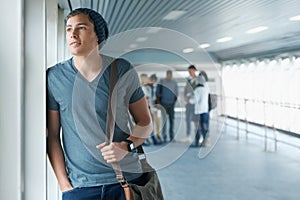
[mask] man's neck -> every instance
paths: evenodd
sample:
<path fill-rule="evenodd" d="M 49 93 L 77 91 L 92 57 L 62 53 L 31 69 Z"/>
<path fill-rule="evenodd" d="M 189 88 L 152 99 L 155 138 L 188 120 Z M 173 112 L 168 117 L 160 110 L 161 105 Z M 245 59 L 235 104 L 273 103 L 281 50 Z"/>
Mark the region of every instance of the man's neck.
<path fill-rule="evenodd" d="M 87 56 L 74 56 L 74 64 L 77 69 L 87 80 L 91 80 L 95 78 L 100 72 L 102 69 L 102 59 L 101 54 L 100 56 L 98 52 L 96 53 L 92 53 Z"/>

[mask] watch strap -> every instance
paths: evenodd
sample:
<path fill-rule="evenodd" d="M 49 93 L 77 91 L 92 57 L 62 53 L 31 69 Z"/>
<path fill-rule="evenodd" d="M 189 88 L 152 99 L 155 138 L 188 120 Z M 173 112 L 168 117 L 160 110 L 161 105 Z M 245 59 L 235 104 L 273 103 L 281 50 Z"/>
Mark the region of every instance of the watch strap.
<path fill-rule="evenodd" d="M 126 139 L 123 141 L 127 143 L 128 151 L 130 152 L 134 152 L 135 148 L 133 142 L 130 140 Z"/>

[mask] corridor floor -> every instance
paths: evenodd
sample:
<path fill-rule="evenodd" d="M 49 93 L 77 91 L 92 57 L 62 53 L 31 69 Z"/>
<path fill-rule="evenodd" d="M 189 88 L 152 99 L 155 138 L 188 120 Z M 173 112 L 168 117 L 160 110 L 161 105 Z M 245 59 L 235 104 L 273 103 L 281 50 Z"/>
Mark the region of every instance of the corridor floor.
<path fill-rule="evenodd" d="M 177 141 L 164 146 L 149 146 L 145 148 L 149 154 L 148 158 L 153 165 L 158 168 L 158 172 L 166 200 L 254 200 L 300 200 L 300 149 L 282 144 L 278 144 L 278 151 L 270 150 L 264 152 L 263 139 L 252 136 L 249 136 L 248 141 L 241 136 L 240 140 L 236 140 L 235 128 L 227 128 L 225 133 L 223 132 L 218 142 L 209 155 L 201 159 L 199 155 L 199 148 L 189 148 L 187 142 L 183 142 Z M 184 126 L 180 127 L 175 127 L 181 137 L 183 137 Z"/>

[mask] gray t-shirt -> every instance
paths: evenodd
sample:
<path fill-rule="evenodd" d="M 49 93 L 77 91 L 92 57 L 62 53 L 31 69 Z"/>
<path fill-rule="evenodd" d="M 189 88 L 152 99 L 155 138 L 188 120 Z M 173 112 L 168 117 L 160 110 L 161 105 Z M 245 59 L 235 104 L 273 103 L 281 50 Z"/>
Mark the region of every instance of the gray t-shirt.
<path fill-rule="evenodd" d="M 103 143 L 105 139 L 106 122 L 109 92 L 110 66 L 113 58 L 102 55 L 103 61 L 103 69 L 95 79 L 90 82 L 83 77 L 74 65 L 73 58 L 57 64 L 47 70 L 47 109 L 52 110 L 56 110 L 60 112 L 60 121 L 62 129 L 62 139 L 67 173 L 73 187 L 88 187 L 108 184 L 117 183 L 114 172 L 111 167 L 103 158 L 100 150 L 96 148 L 96 145 Z M 128 121 L 128 105 L 137 101 L 144 97 L 144 93 L 140 87 L 138 75 L 130 63 L 123 59 L 117 59 L 118 71 L 116 121 L 114 141 L 118 142 L 127 138 L 130 133 Z M 129 153 L 120 163 L 120 165 L 127 179 L 131 180 L 140 176 L 141 167 L 137 154 Z"/>

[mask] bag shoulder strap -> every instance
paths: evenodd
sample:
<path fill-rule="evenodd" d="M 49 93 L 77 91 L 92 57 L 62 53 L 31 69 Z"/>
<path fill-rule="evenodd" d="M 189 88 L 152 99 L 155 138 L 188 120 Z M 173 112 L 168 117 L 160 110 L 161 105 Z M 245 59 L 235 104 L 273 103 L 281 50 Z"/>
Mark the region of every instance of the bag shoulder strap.
<path fill-rule="evenodd" d="M 111 64 L 110 73 L 109 95 L 108 100 L 107 119 L 106 124 L 106 144 L 109 145 L 113 140 L 115 124 L 115 119 L 114 119 L 116 108 L 117 100 L 117 96 L 115 95 L 113 98 L 113 93 L 115 89 L 115 94 L 118 94 L 117 93 L 117 87 L 114 86 L 116 86 L 118 77 L 117 78 L 118 70 L 117 65 L 115 60 L 113 60 Z"/>
<path fill-rule="evenodd" d="M 118 67 L 116 61 L 117 60 L 113 60 L 112 65 L 111 63 L 110 76 L 109 92 L 108 105 L 107 115 L 106 128 L 106 141 L 105 141 L 107 145 L 111 144 L 113 141 L 115 125 L 115 120 L 114 116 L 116 116 L 117 95 L 117 89 L 118 71 Z M 126 179 L 123 175 L 120 165 L 116 162 L 111 164 L 114 171 L 116 175 L 116 178 L 123 188 L 125 188 L 129 187 L 128 183 Z M 115 94 L 113 97 L 113 93 Z"/>

